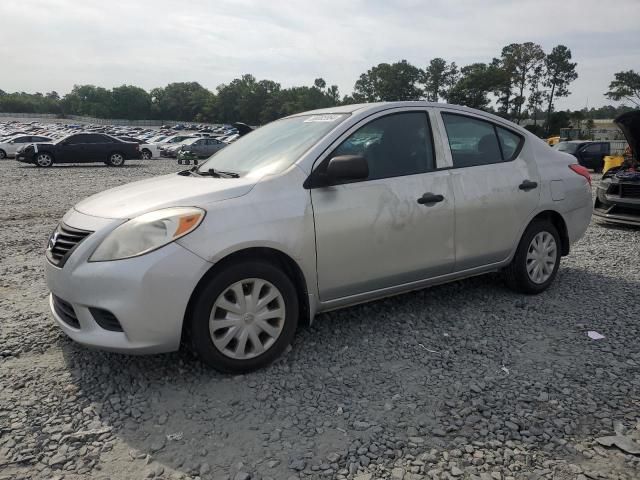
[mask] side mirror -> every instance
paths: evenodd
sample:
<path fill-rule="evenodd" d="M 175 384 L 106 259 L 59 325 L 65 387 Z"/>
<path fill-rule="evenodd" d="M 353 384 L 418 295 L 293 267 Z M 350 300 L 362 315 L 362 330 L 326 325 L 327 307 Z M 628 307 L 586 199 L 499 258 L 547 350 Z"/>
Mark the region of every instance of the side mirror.
<path fill-rule="evenodd" d="M 343 155 L 331 158 L 327 166 L 326 173 L 329 184 L 336 183 L 341 181 L 358 180 L 366 179 L 369 175 L 369 170 L 367 161 L 365 157 L 357 155 Z"/>

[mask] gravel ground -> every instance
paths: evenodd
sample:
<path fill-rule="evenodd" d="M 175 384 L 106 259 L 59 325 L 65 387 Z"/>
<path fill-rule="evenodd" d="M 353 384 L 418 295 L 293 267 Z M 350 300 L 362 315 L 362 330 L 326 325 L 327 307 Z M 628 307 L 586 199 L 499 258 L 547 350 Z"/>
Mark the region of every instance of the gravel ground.
<path fill-rule="evenodd" d="M 179 170 L 174 160 L 134 162 L 120 170 L 101 166 L 64 166 L 43 170 L 7 161 L 0 163 L 0 249 L 0 455 L 0 478 L 114 479 L 165 478 L 295 479 L 299 478 L 378 479 L 533 479 L 640 478 L 640 457 L 600 446 L 594 439 L 617 432 L 640 441 L 640 338 L 638 295 L 640 284 L 640 230 L 600 226 L 596 222 L 563 262 L 556 283 L 541 296 L 525 297 L 506 290 L 498 275 L 472 279 L 318 316 L 313 326 L 300 331 L 290 351 L 272 367 L 249 375 L 231 377 L 208 371 L 186 353 L 144 357 L 131 357 L 88 350 L 69 341 L 54 325 L 48 313 L 42 255 L 48 235 L 67 209 L 87 195 L 134 180 Z M 603 340 L 590 340 L 588 329 L 605 335 Z"/>

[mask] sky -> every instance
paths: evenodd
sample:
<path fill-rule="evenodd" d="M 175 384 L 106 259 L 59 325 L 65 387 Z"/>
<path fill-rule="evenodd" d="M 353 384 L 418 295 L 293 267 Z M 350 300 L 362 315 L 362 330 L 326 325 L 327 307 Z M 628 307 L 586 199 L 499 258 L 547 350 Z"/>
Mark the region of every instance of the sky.
<path fill-rule="evenodd" d="M 547 53 L 558 43 L 570 47 L 580 77 L 570 86 L 571 96 L 559 100 L 556 107 L 576 109 L 613 103 L 603 96 L 615 72 L 632 69 L 640 72 L 640 0 L 417 0 L 181 0 L 0 0 L 1 37 L 0 42 L 0 89 L 7 91 L 45 92 L 54 90 L 64 95 L 76 84 L 92 84 L 109 88 L 127 83 L 149 89 L 180 81 L 196 81 L 211 90 L 245 73 L 279 82 L 284 87 L 313 84 L 314 78 L 323 77 L 328 85 L 337 84 L 342 95 L 350 93 L 359 75 L 378 63 L 405 60 L 423 69 L 434 56 L 463 65 L 475 62 L 490 62 L 507 43 L 538 42 Z"/>

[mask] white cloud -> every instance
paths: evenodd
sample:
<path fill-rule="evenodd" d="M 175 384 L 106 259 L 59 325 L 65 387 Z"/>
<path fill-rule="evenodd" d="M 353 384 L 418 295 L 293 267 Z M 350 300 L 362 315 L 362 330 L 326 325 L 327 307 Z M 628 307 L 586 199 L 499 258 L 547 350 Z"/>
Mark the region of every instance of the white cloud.
<path fill-rule="evenodd" d="M 337 83 L 344 94 L 350 91 L 359 74 L 375 64 L 405 58 L 420 67 L 436 55 L 461 64 L 492 60 L 506 43 L 532 41 L 540 43 L 547 51 L 560 42 L 572 48 L 581 78 L 572 85 L 573 95 L 559 106 L 572 107 L 605 103 L 603 95 L 615 71 L 639 67 L 640 42 L 636 41 L 640 4 L 637 0 L 618 0 L 615 9 L 601 0 L 519 0 L 459 0 L 455 2 L 443 0 L 326 0 L 313 2 L 290 0 L 232 0 L 175 2 L 167 0 L 82 0 L 24 0 L 0 2 L 0 17 L 3 21 L 3 41 L 0 45 L 0 88 L 9 91 L 35 91 L 56 90 L 66 93 L 74 84 L 89 83 L 110 87 L 124 83 L 139 85 L 148 89 L 175 81 L 197 81 L 211 89 L 244 73 L 278 81 L 285 86 L 309 84 L 320 75 L 330 84 Z"/>

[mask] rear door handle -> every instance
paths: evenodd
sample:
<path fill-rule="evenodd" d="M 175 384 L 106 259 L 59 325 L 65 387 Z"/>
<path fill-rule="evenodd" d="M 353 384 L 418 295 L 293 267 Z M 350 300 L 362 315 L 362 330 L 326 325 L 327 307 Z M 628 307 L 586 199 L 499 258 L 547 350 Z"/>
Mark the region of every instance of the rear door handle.
<path fill-rule="evenodd" d="M 519 185 L 519 189 L 524 191 L 528 191 L 537 188 L 538 184 L 539 183 L 528 180 L 525 180 Z"/>
<path fill-rule="evenodd" d="M 429 192 L 424 194 L 423 195 L 423 196 L 418 199 L 417 202 L 422 205 L 427 205 L 442 202 L 444 199 L 443 195 L 438 194 L 434 194 Z"/>

